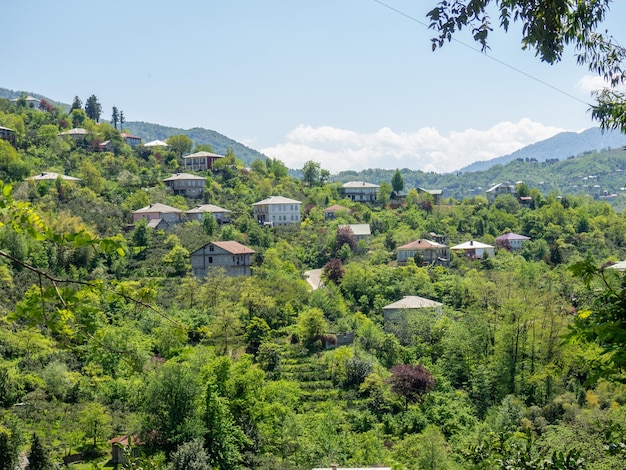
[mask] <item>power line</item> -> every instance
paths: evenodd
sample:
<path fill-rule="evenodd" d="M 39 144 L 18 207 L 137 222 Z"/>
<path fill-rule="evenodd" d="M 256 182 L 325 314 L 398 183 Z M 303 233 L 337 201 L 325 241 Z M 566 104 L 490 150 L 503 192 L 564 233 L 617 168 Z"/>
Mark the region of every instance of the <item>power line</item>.
<path fill-rule="evenodd" d="M 478 53 L 482 56 L 486 57 L 499 64 L 504 66 L 541 84 L 549 88 L 589 107 L 591 104 L 563 90 L 540 79 L 506 62 L 488 54 L 485 52 L 453 37 L 452 36 L 451 41 L 455 42 L 473 51 Z M 390 5 L 379 0 L 373 0 L 373 1 L 406 18 L 429 29 L 429 25 L 424 22 L 417 19 L 402 11 L 395 8 Z"/>

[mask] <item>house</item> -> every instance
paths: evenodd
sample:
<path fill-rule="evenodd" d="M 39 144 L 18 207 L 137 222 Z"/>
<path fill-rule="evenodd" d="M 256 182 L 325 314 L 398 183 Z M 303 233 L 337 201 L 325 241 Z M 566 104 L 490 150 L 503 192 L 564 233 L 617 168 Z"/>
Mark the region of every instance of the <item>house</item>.
<path fill-rule="evenodd" d="M 90 134 L 91 133 L 87 130 L 83 128 L 73 128 L 67 131 L 61 132 L 57 135 L 62 136 L 68 136 L 75 140 L 81 140 L 85 138 L 86 136 Z"/>
<path fill-rule="evenodd" d="M 140 209 L 133 212 L 133 222 L 137 222 L 138 220 L 145 219 L 149 222 L 149 226 L 155 228 L 167 228 L 183 221 L 183 211 L 181 210 L 164 204 L 156 203 Z"/>
<path fill-rule="evenodd" d="M 168 145 L 166 142 L 159 140 L 155 140 L 144 144 L 144 147 L 150 147 L 148 148 L 155 147 L 168 147 Z"/>
<path fill-rule="evenodd" d="M 41 172 L 41 173 L 31 177 L 27 178 L 27 180 L 38 181 L 47 181 L 60 179 L 68 181 L 80 181 L 80 178 L 73 177 L 58 173 L 54 172 Z"/>
<path fill-rule="evenodd" d="M 516 197 L 517 193 L 516 185 L 512 183 L 500 183 L 495 185 L 486 191 L 487 199 L 491 203 L 499 196 L 506 194 L 510 194 Z"/>
<path fill-rule="evenodd" d="M 433 203 L 436 205 L 440 205 L 442 203 L 443 191 L 442 189 L 433 189 L 431 190 L 418 187 L 416 189 L 418 193 L 427 194 L 431 195 L 433 199 Z"/>
<path fill-rule="evenodd" d="M 111 463 L 115 465 L 123 464 L 125 460 L 124 456 L 126 449 L 131 448 L 131 446 L 139 446 L 143 444 L 137 436 L 123 435 L 111 439 L 107 442 L 111 445 Z M 132 455 L 137 455 L 138 448 L 132 447 Z"/>
<path fill-rule="evenodd" d="M 352 231 L 358 241 L 362 240 L 366 240 L 371 234 L 370 224 L 350 224 L 348 225 L 339 225 L 338 228 L 349 227 Z"/>
<path fill-rule="evenodd" d="M 0 127 L 0 139 L 7 141 L 13 145 L 15 145 L 16 139 L 16 130 L 9 128 L 1 126 Z"/>
<path fill-rule="evenodd" d="M 416 253 L 419 253 L 423 265 L 435 265 L 448 266 L 450 261 L 450 254 L 448 246 L 437 242 L 425 239 L 419 239 L 396 248 L 397 262 L 400 265 L 405 265 L 408 259 L 414 259 Z"/>
<path fill-rule="evenodd" d="M 423 297 L 415 296 L 406 296 L 399 300 L 383 307 L 384 319 L 384 327 L 385 331 L 395 334 L 403 344 L 409 344 L 411 341 L 411 335 L 405 325 L 421 311 L 430 315 L 441 316 L 443 309 L 443 304 Z"/>
<path fill-rule="evenodd" d="M 133 148 L 141 144 L 141 137 L 140 137 L 125 133 L 121 133 L 120 136 L 125 140 L 126 144 Z"/>
<path fill-rule="evenodd" d="M 193 274 L 198 277 L 205 277 L 210 269 L 215 268 L 223 268 L 229 276 L 251 276 L 251 256 L 255 251 L 235 241 L 217 241 L 215 242 L 210 242 L 191 253 L 191 262 Z"/>
<path fill-rule="evenodd" d="M 211 204 L 206 204 L 204 205 L 200 205 L 186 212 L 188 220 L 193 220 L 202 221 L 206 214 L 213 214 L 214 217 L 219 224 L 229 223 L 231 211 Z"/>
<path fill-rule="evenodd" d="M 205 151 L 201 151 L 189 155 L 183 156 L 185 166 L 185 170 L 190 171 L 204 171 L 213 169 L 213 165 L 215 161 L 219 159 L 224 158 L 224 156 Z"/>
<path fill-rule="evenodd" d="M 495 238 L 496 246 L 503 248 L 509 251 L 516 251 L 521 250 L 524 242 L 530 240 L 530 238 L 525 236 L 509 232 Z"/>
<path fill-rule="evenodd" d="M 300 223 L 300 218 L 301 202 L 281 196 L 273 196 L 253 204 L 254 219 L 260 224 L 275 226 L 287 225 Z"/>
<path fill-rule="evenodd" d="M 474 240 L 471 240 L 462 244 L 451 247 L 450 250 L 455 251 L 461 251 L 465 253 L 465 257 L 469 258 L 473 260 L 477 259 L 481 259 L 485 254 L 490 257 L 494 257 L 495 253 L 494 246 L 482 243 Z"/>
<path fill-rule="evenodd" d="M 351 210 L 338 204 L 335 204 L 325 209 L 324 210 L 324 214 L 325 220 L 331 220 L 335 219 L 336 215 L 337 212 L 341 212 L 342 211 L 348 214 L 350 214 Z"/>
<path fill-rule="evenodd" d="M 377 194 L 380 186 L 375 184 L 358 181 L 352 181 L 343 184 L 339 189 L 339 192 L 342 197 L 358 202 L 376 202 Z"/>
<path fill-rule="evenodd" d="M 10 101 L 16 103 L 22 99 L 23 99 L 26 104 L 27 107 L 34 109 L 39 109 L 40 103 L 41 101 L 38 99 L 29 95 L 18 98 L 11 99 Z"/>
<path fill-rule="evenodd" d="M 186 173 L 176 173 L 170 177 L 163 180 L 163 181 L 168 188 L 172 190 L 175 195 L 180 195 L 190 197 L 200 197 L 206 184 L 206 178 Z"/>

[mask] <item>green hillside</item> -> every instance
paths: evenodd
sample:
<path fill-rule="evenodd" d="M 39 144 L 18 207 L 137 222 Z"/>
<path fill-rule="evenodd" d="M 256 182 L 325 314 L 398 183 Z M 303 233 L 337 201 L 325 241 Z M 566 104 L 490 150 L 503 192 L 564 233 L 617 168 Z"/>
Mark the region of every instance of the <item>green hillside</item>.
<path fill-rule="evenodd" d="M 167 187 L 183 162 L 173 150 L 130 147 L 110 124 L 89 119 L 84 110 L 35 109 L 0 98 L 0 126 L 4 127 L 0 144 L 0 469 L 14 470 L 30 455 L 30 467 L 92 469 L 308 470 L 338 464 L 341 468 L 388 467 L 394 470 L 435 469 L 624 469 L 626 441 L 626 327 L 624 320 L 625 276 L 609 265 L 626 258 L 626 216 L 587 194 L 560 196 L 549 186 L 619 180 L 624 158 L 619 152 L 583 156 L 561 162 L 514 162 L 472 175 L 440 175 L 405 172 L 406 196 L 394 200 L 386 183 L 372 203 L 364 204 L 342 197 L 339 183 L 328 183 L 318 167 L 307 169 L 307 183 L 291 176 L 280 160 L 255 160 L 249 167 L 234 154 L 220 160 L 211 171 L 198 172 L 189 187 Z M 528 202 L 504 194 L 490 204 L 482 195 L 445 199 L 441 205 L 407 185 L 483 185 L 524 173 L 524 179 L 545 178 L 544 185 L 527 184 Z M 253 205 L 274 195 L 293 199 L 276 212 L 264 212 L 273 224 L 260 224 Z M 220 222 L 209 212 L 197 221 L 186 215 L 200 204 L 225 208 L 230 220 Z M 508 232 L 527 237 L 516 251 L 510 242 L 494 247 L 497 237 Z M 389 305 L 407 297 L 415 305 L 431 299 L 430 307 L 389 310 Z M 131 442 L 126 464 L 116 464 L 113 444 Z M 384 182 L 380 170 L 342 175 Z M 321 267 L 324 284 L 313 289 L 306 277 Z M 368 225 L 372 233 L 359 240 L 349 225 Z M 74 137 L 61 133 L 75 126 L 88 132 Z M 342 205 L 332 219 L 324 211 L 334 204 Z M 457 251 L 454 246 L 469 241 L 474 248 Z M 59 173 L 50 179 L 32 179 L 48 172 Z M 479 253 L 479 242 L 491 245 L 485 254 Z M 286 218 L 299 208 L 301 217 Z"/>

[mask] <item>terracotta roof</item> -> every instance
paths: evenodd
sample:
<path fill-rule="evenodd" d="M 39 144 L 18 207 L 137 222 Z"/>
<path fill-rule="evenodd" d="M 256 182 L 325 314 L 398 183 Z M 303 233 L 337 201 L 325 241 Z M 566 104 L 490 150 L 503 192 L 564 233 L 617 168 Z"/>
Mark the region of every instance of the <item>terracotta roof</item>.
<path fill-rule="evenodd" d="M 214 245 L 232 254 L 254 254 L 255 251 L 235 241 L 222 241 L 220 242 L 210 242 Z"/>
<path fill-rule="evenodd" d="M 155 203 L 132 212 L 135 213 L 150 213 L 154 212 L 163 213 L 182 213 L 183 211 L 177 208 L 172 207 L 164 204 L 159 203 Z"/>
<path fill-rule="evenodd" d="M 349 211 L 347 210 L 350 210 L 345 207 L 338 204 L 335 204 L 331 206 L 325 209 L 324 208 L 324 212 L 334 212 L 344 210 Z"/>
<path fill-rule="evenodd" d="M 383 310 L 388 309 L 406 309 L 429 308 L 437 308 L 442 306 L 443 304 L 439 302 L 429 299 L 417 296 L 405 296 L 405 297 L 395 302 L 390 304 L 383 307 Z"/>
<path fill-rule="evenodd" d="M 444 248 L 447 246 L 436 242 L 424 239 L 419 239 L 396 248 L 399 250 L 421 250 L 439 248 Z"/>
<path fill-rule="evenodd" d="M 107 442 L 110 444 L 114 444 L 122 447 L 126 447 L 130 444 L 137 445 L 142 445 L 143 441 L 136 435 L 123 435 L 111 439 Z"/>
<path fill-rule="evenodd" d="M 301 202 L 296 200 L 291 199 L 281 196 L 272 196 L 268 198 L 253 204 L 254 206 L 258 205 L 279 204 L 301 204 Z"/>
<path fill-rule="evenodd" d="M 120 135 L 122 138 L 126 138 L 141 139 L 141 137 L 125 133 L 121 133 Z"/>

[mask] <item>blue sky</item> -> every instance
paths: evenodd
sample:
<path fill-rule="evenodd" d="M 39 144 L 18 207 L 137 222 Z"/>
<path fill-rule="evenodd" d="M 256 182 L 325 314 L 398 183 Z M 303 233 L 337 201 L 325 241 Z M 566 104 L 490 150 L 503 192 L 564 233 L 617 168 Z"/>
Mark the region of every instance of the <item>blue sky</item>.
<path fill-rule="evenodd" d="M 332 171 L 368 168 L 407 168 L 441 172 L 452 171 L 472 162 L 497 157 L 564 130 L 581 130 L 593 126 L 587 106 L 454 41 L 433 54 L 430 43 L 433 31 L 371 0 L 274 0 L 184 1 L 139 0 L 102 2 L 25 0 L 3 4 L 2 44 L 10 46 L 0 65 L 0 87 L 36 92 L 69 104 L 76 94 L 84 100 L 95 93 L 103 107 L 105 119 L 110 117 L 112 105 L 124 111 L 127 120 L 150 122 L 183 128 L 202 127 L 214 130 L 298 168 L 311 158 Z M 518 35 L 494 32 L 489 54 L 587 103 L 596 81 L 585 68 L 578 67 L 571 51 L 566 53 L 564 61 L 554 66 L 541 63 L 531 51 L 521 51 Z M 425 13 L 436 4 L 436 0 L 385 0 L 387 4 L 426 24 Z M 616 2 L 606 24 L 623 45 L 626 41 L 622 25 L 626 17 L 626 2 Z M 468 33 L 456 37 L 475 48 Z"/>

